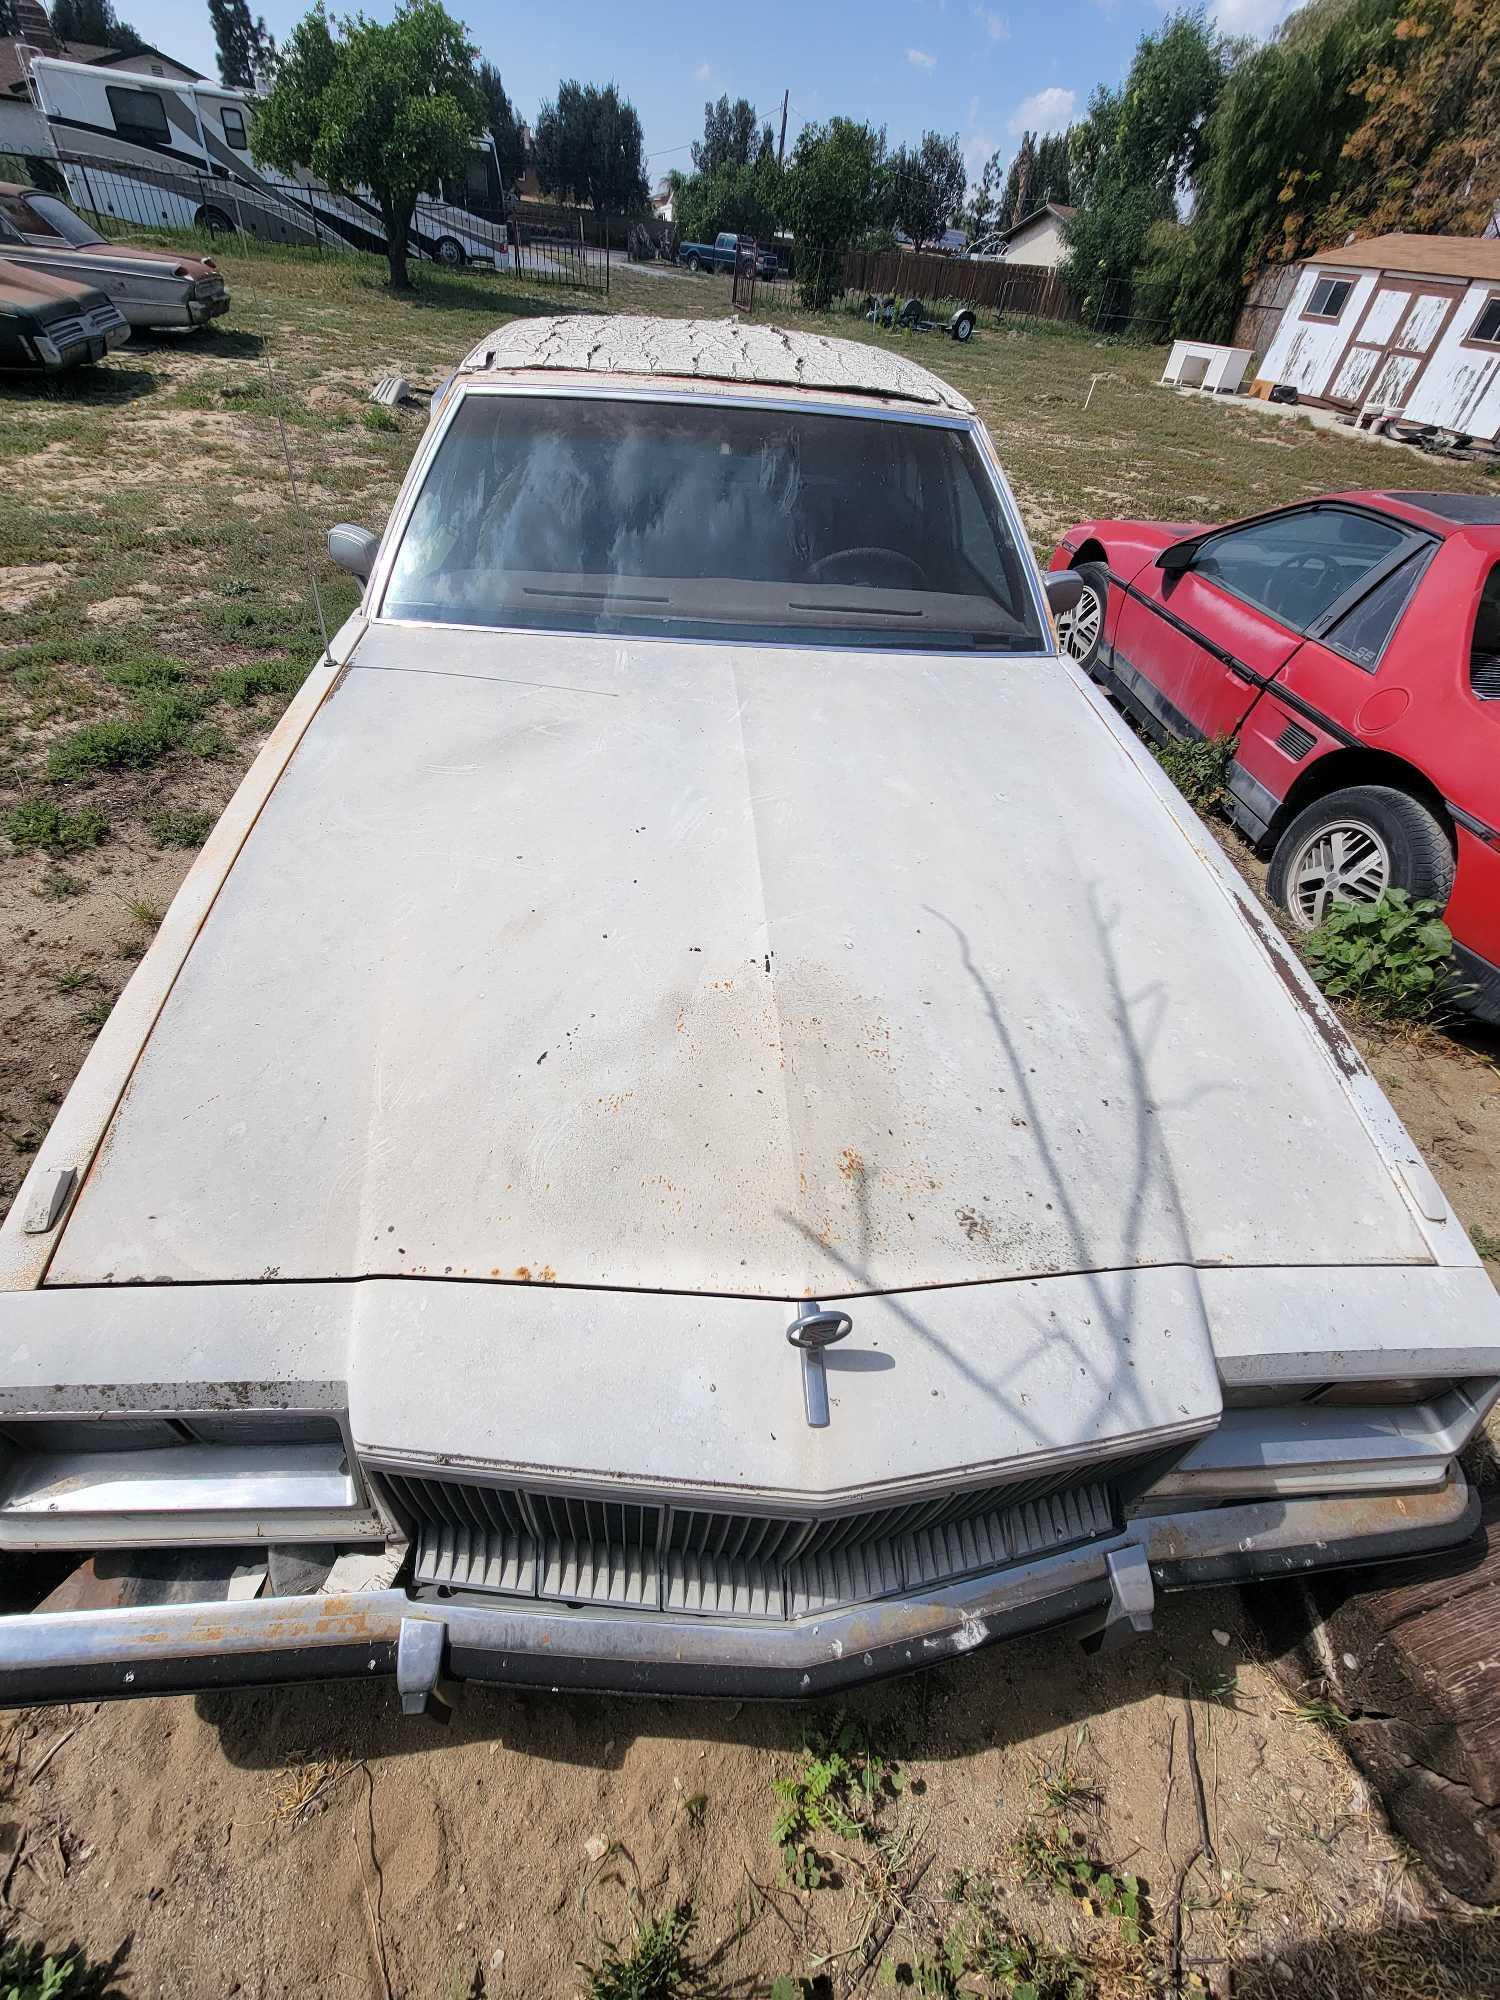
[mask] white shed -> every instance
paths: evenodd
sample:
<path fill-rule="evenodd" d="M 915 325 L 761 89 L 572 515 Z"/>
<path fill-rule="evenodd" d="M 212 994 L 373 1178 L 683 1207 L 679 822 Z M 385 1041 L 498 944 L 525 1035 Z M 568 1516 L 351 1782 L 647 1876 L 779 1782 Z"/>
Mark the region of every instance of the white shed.
<path fill-rule="evenodd" d="M 1393 233 L 1320 253 L 1304 261 L 1297 283 L 1262 362 L 1256 387 L 1293 386 L 1300 400 L 1367 419 L 1388 415 L 1485 440 L 1500 439 L 1500 239 Z"/>

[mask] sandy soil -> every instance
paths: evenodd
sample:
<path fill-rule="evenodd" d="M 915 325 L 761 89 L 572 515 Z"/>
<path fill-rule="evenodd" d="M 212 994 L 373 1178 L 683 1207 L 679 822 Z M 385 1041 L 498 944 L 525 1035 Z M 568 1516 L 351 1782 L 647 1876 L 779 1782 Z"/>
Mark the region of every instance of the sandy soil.
<path fill-rule="evenodd" d="M 770 1780 L 795 1768 L 806 1714 L 785 1708 L 469 1692 L 449 1729 L 398 1719 L 389 1690 L 360 1686 L 29 1714 L 10 1749 L 20 1769 L 9 1809 L 26 1838 L 9 1890 L 31 1927 L 54 1939 L 77 1934 L 103 1959 L 119 1953 L 126 1990 L 145 1994 L 562 1995 L 575 1991 L 574 1958 L 597 1959 L 598 1937 L 626 1931 L 632 1890 L 652 1909 L 693 1900 L 701 1959 L 730 1942 L 696 1992 L 764 1993 L 778 1972 L 841 1974 L 868 1907 L 858 1849 L 846 1850 L 836 1885 L 804 1893 L 778 1886 Z M 932 1855 L 920 1889 L 937 1935 L 954 1916 L 943 1895 L 953 1871 L 998 1871 L 1014 1922 L 1087 1950 L 1109 1932 L 1074 1902 L 1020 1882 L 1008 1848 L 1038 1804 L 1037 1777 L 1066 1757 L 1099 1799 L 1070 1815 L 1094 1852 L 1138 1874 L 1164 1922 L 1177 1871 L 1200 1841 L 1187 1743 L 1189 1687 L 1235 1676 L 1237 1709 L 1194 1701 L 1195 1739 L 1219 1867 L 1194 1872 L 1185 1901 L 1188 1960 L 1291 1961 L 1312 1932 L 1374 1925 L 1422 1899 L 1343 1756 L 1287 1712 L 1287 1697 L 1249 1656 L 1237 1599 L 1220 1592 L 1169 1608 L 1159 1641 L 1099 1660 L 1052 1635 L 862 1694 L 848 1709 L 908 1771 L 908 1787 L 882 1817 L 916 1863 Z M 898 1928 L 888 1951 L 912 1950 Z"/>

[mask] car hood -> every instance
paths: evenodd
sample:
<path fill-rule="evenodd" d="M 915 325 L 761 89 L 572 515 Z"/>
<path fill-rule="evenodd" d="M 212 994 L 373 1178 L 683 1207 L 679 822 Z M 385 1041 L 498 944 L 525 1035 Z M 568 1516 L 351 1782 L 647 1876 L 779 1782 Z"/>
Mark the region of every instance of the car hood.
<path fill-rule="evenodd" d="M 803 1298 L 1160 1266 L 1427 1262 L 1431 1252 L 1348 1091 L 1357 1058 L 1329 1044 L 1219 871 L 1096 697 L 1058 660 L 715 645 L 375 626 L 367 631 L 269 798 L 176 979 L 56 1247 L 48 1284 L 314 1279 L 383 1274 Z"/>

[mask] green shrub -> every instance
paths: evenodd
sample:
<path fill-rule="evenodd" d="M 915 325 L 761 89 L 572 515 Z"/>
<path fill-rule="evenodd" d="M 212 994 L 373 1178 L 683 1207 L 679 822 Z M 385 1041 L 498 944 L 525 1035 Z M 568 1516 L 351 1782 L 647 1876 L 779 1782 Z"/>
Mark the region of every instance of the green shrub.
<path fill-rule="evenodd" d="M 104 813 L 95 807 L 83 807 L 72 813 L 64 812 L 53 800 L 33 799 L 13 808 L 6 817 L 5 831 L 18 850 L 39 851 L 57 857 L 73 855 L 97 845 L 108 836 L 109 823 Z"/>
<path fill-rule="evenodd" d="M 47 774 L 57 781 L 72 781 L 98 771 L 147 767 L 182 742 L 198 713 L 198 704 L 173 691 L 154 694 L 132 718 L 88 724 L 52 745 L 47 760 Z"/>
<path fill-rule="evenodd" d="M 300 687 L 308 671 L 306 665 L 292 658 L 272 657 L 228 670 L 220 676 L 217 686 L 220 697 L 246 707 L 264 694 L 273 693 L 288 697 Z"/>
<path fill-rule="evenodd" d="M 364 427 L 370 432 L 379 433 L 394 433 L 400 430 L 399 421 L 390 409 L 382 405 L 375 405 L 365 411 L 362 419 Z"/>
<path fill-rule="evenodd" d="M 89 1960 L 78 1945 L 52 1953 L 39 1943 L 25 1943 L 11 1935 L 0 1940 L 0 2000 L 100 2000 L 111 1984 L 111 1966 Z"/>
<path fill-rule="evenodd" d="M 634 1936 L 623 1951 L 613 1943 L 605 1942 L 599 1966 L 578 1965 L 586 2000 L 664 2000 L 690 1991 L 692 1972 L 687 1950 L 696 1922 L 691 1904 L 684 1903 L 650 1921 L 638 1913 Z"/>
<path fill-rule="evenodd" d="M 213 812 L 184 808 L 164 808 L 152 814 L 148 822 L 150 834 L 159 847 L 200 847 L 217 821 Z"/>
<path fill-rule="evenodd" d="M 1430 899 L 1413 899 L 1405 889 L 1387 889 L 1376 903 L 1335 902 L 1323 922 L 1303 942 L 1303 952 L 1320 987 L 1330 997 L 1352 1002 L 1390 1020 L 1433 1019 L 1462 994 L 1453 982 L 1452 934 L 1440 918 L 1439 905 Z"/>
<path fill-rule="evenodd" d="M 160 692 L 170 688 L 181 680 L 183 670 L 177 662 L 163 655 L 153 654 L 138 654 L 105 668 L 105 679 L 116 685 L 137 691 Z"/>
<path fill-rule="evenodd" d="M 1201 812 L 1208 813 L 1223 810 L 1226 797 L 1229 767 L 1235 754 L 1236 738 L 1225 736 L 1192 740 L 1173 739 L 1154 747 L 1161 766 L 1186 800 Z"/>

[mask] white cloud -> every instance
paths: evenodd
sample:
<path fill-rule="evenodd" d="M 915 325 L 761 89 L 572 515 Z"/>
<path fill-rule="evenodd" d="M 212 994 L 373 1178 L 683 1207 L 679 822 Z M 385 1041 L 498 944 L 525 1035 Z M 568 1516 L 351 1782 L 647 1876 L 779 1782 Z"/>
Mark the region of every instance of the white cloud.
<path fill-rule="evenodd" d="M 1211 0 L 1208 12 L 1213 23 L 1226 33 L 1264 38 L 1283 21 L 1302 0 Z"/>
<path fill-rule="evenodd" d="M 712 79 L 713 73 L 711 64 L 705 60 L 696 67 L 693 74 L 696 82 L 707 83 Z"/>
<path fill-rule="evenodd" d="M 1063 131 L 1072 120 L 1076 103 L 1076 91 L 1052 85 L 1035 93 L 1022 101 L 1010 118 L 1008 130 L 1017 138 L 1029 128 L 1040 135 Z"/>
<path fill-rule="evenodd" d="M 1010 39 L 1011 31 L 1008 20 L 1003 16 L 990 9 L 975 5 L 973 9 L 974 16 L 985 28 L 989 39 L 993 41 L 1006 41 Z"/>
<path fill-rule="evenodd" d="M 937 63 L 937 58 L 933 55 L 917 48 L 908 48 L 906 52 L 906 59 L 909 65 L 920 69 L 929 71 L 935 68 Z"/>
<path fill-rule="evenodd" d="M 977 185 L 987 162 L 997 149 L 999 141 L 987 131 L 973 130 L 962 140 L 962 150 L 970 185 Z"/>

